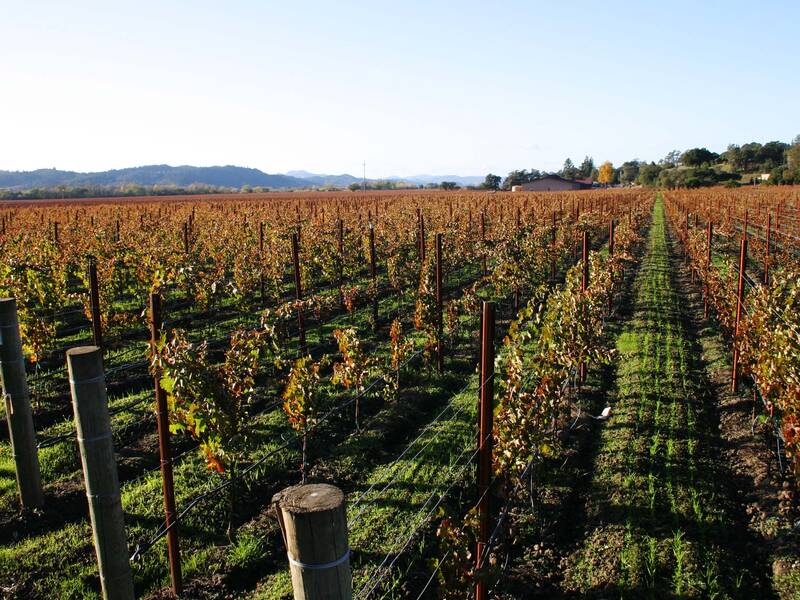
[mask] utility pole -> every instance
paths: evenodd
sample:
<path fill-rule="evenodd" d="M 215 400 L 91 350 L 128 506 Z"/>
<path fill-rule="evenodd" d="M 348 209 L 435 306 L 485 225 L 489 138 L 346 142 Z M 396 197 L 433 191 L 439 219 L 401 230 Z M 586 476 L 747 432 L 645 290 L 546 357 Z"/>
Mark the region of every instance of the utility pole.
<path fill-rule="evenodd" d="M 365 160 L 362 164 L 363 168 L 362 191 L 363 189 L 364 195 L 366 192 L 366 165 Z"/>

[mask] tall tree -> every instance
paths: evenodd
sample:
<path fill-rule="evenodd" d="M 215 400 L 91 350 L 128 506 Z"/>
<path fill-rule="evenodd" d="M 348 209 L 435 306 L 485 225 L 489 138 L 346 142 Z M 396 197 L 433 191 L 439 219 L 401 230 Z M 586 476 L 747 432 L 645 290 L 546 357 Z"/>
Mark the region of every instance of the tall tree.
<path fill-rule="evenodd" d="M 578 170 L 580 177 L 585 178 L 591 177 L 595 167 L 594 164 L 593 157 L 585 156 Z"/>
<path fill-rule="evenodd" d="M 578 170 L 573 163 L 570 158 L 567 158 L 564 163 L 561 173 L 561 176 L 567 179 L 572 179 L 576 177 Z"/>
<path fill-rule="evenodd" d="M 684 152 L 681 156 L 681 163 L 685 166 L 695 167 L 700 166 L 705 163 L 714 163 L 719 157 L 719 155 L 704 148 L 693 148 Z"/>
<path fill-rule="evenodd" d="M 795 138 L 791 147 L 786 152 L 786 160 L 788 168 L 794 176 L 800 178 L 800 135 Z"/>
<path fill-rule="evenodd" d="M 672 150 L 658 163 L 663 166 L 670 167 L 674 167 L 678 165 L 680 160 L 681 155 L 680 151 L 676 150 Z"/>
<path fill-rule="evenodd" d="M 638 160 L 634 160 L 630 161 L 627 161 L 622 164 L 619 169 L 620 173 L 619 178 L 624 183 L 633 183 L 638 177 L 640 170 L 640 164 Z"/>
<path fill-rule="evenodd" d="M 600 166 L 599 171 L 598 182 L 602 184 L 609 184 L 613 183 L 615 176 L 615 171 L 613 165 L 610 161 L 606 161 Z"/>
<path fill-rule="evenodd" d="M 486 175 L 485 179 L 481 187 L 486 188 L 484 189 L 499 190 L 502 178 L 500 176 L 496 175 L 490 173 Z"/>
<path fill-rule="evenodd" d="M 649 164 L 644 164 L 640 166 L 637 180 L 639 184 L 647 186 L 652 186 L 656 185 L 662 167 L 652 162 Z"/>

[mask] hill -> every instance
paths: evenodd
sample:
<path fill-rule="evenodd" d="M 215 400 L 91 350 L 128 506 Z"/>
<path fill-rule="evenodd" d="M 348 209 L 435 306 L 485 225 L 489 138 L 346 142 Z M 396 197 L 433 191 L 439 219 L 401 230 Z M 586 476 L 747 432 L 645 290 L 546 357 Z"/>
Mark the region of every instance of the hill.
<path fill-rule="evenodd" d="M 51 169 L 42 169 L 31 171 L 0 171 L 0 188 L 22 189 L 31 188 L 50 188 L 58 186 L 122 186 L 127 184 L 177 186 L 188 186 L 194 184 L 201 184 L 218 187 L 239 188 L 246 186 L 274 188 L 302 188 L 314 186 L 312 182 L 292 176 L 280 174 L 267 174 L 257 169 L 232 166 L 197 167 L 191 166 L 148 165 L 144 166 L 107 171 L 84 173 Z"/>

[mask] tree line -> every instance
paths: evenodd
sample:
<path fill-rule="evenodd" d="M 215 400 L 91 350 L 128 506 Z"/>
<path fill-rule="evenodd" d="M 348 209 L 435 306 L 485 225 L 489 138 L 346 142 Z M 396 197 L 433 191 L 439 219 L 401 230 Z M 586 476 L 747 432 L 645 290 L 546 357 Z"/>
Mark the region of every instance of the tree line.
<path fill-rule="evenodd" d="M 651 187 L 676 188 L 680 187 L 691 188 L 724 184 L 733 187 L 756 181 L 774 185 L 785 184 L 800 184 L 800 134 L 790 143 L 771 141 L 764 144 L 752 142 L 741 145 L 730 144 L 724 152 L 716 153 L 704 148 L 691 148 L 683 152 L 676 150 L 669 152 L 662 160 L 649 162 L 636 159 L 626 161 L 616 168 L 609 160 L 596 167 L 592 157 L 586 156 L 578 166 L 569 157 L 565 160 L 562 169 L 554 172 L 535 169 L 512 170 L 505 178 L 492 174 L 487 175 L 481 187 L 486 189 L 509 190 L 514 186 L 524 184 L 548 175 L 556 175 L 569 179 L 590 179 L 602 184 L 640 185 Z"/>

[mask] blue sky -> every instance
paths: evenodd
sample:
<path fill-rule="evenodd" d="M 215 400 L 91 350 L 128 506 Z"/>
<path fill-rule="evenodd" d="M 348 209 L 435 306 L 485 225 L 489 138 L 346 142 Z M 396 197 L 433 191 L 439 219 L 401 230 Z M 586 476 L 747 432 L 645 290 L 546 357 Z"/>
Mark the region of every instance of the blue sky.
<path fill-rule="evenodd" d="M 720 152 L 730 142 L 789 140 L 800 132 L 800 2 L 494 2 L 266 2 L 224 1 L 51 2 L 3 0 L 0 22 L 0 169 L 62 168 L 87 171 L 157 163 L 206 165 L 231 164 L 254 167 L 273 173 L 293 169 L 358 174 L 365 159 L 368 176 L 505 173 L 514 168 L 558 169 L 568 155 L 578 163 L 587 153 L 596 160 L 659 159 L 671 150 L 703 145 Z"/>

